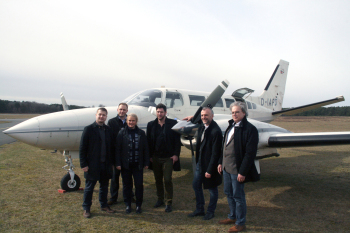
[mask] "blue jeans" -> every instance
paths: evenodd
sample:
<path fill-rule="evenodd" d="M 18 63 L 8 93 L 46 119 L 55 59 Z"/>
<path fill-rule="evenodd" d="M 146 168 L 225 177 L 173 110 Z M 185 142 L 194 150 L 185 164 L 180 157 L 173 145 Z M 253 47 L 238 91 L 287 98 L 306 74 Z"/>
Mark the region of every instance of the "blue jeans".
<path fill-rule="evenodd" d="M 205 203 L 203 191 L 202 186 L 203 183 L 203 179 L 208 179 L 204 177 L 204 174 L 202 174 L 201 169 L 197 163 L 195 174 L 195 176 L 193 180 L 193 188 L 195 192 L 196 200 L 196 210 L 201 211 L 199 212 L 204 212 L 204 207 Z M 209 189 L 210 195 L 210 201 L 208 207 L 207 212 L 215 214 L 214 213 L 216 208 L 218 197 L 218 188 L 216 187 L 214 188 Z"/>
<path fill-rule="evenodd" d="M 105 163 L 101 163 L 100 177 L 99 184 L 100 182 L 99 196 L 100 208 L 104 208 L 108 206 L 107 201 L 109 179 L 107 175 L 107 170 L 106 165 Z M 92 201 L 93 191 L 95 186 L 97 182 L 97 180 L 86 180 L 85 182 L 84 197 L 83 205 L 82 205 L 84 210 L 90 210 L 91 204 L 92 206 Z"/>
<path fill-rule="evenodd" d="M 224 192 L 227 196 L 227 198 L 230 210 L 230 214 L 227 217 L 233 220 L 236 219 L 236 225 L 245 225 L 246 219 L 246 214 L 247 210 L 246 203 L 244 188 L 244 183 L 241 183 L 237 181 L 237 175 L 232 174 L 228 173 L 224 170 L 223 172 L 224 182 Z"/>

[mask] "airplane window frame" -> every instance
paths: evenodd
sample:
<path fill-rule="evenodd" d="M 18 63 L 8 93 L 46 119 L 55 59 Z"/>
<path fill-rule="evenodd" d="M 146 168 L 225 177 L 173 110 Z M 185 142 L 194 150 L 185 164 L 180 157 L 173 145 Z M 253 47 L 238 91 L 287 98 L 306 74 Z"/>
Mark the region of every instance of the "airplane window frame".
<path fill-rule="evenodd" d="M 165 100 L 165 104 L 169 109 L 174 108 L 180 107 L 184 105 L 184 103 L 183 98 L 181 93 L 177 92 L 167 91 L 166 94 Z M 173 96 L 178 95 L 179 98 L 173 98 L 175 97 L 171 98 L 171 100 L 172 104 L 168 104 L 168 94 Z M 181 102 L 180 103 L 180 104 L 177 103 Z M 178 100 L 180 101 L 175 101 Z"/>
<path fill-rule="evenodd" d="M 190 106 L 195 106 L 197 107 L 201 105 L 205 100 L 206 99 L 205 96 L 195 95 L 188 95 L 189 97 Z M 197 104 L 195 105 L 191 104 L 194 102 Z"/>
<path fill-rule="evenodd" d="M 225 98 L 225 100 L 226 108 L 230 108 L 230 105 L 235 102 L 237 102 L 233 99 L 229 98 Z"/>

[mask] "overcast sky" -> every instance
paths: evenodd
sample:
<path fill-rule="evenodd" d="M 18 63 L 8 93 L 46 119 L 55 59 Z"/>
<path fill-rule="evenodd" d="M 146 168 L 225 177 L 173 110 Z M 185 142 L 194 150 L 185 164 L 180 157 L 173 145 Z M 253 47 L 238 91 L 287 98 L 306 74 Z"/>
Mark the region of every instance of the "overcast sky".
<path fill-rule="evenodd" d="M 350 78 L 348 74 L 350 67 L 350 1 L 330 0 L 293 0 L 259 1 L 229 0 L 217 1 L 197 0 L 155 1 L 151 0 L 105 1 L 54 1 L 0 0 L 0 99 L 22 101 L 34 101 L 42 103 L 60 103 L 59 93 L 63 92 L 69 104 L 88 106 L 103 104 L 107 106 L 116 105 L 126 97 L 141 90 L 162 86 L 211 92 L 223 78 L 231 82 L 226 94 L 230 94 L 238 88 L 247 87 L 256 91 L 252 95 L 260 95 L 274 70 L 280 59 L 290 62 L 283 107 L 294 107 L 333 98 L 343 94 L 346 100 L 334 106 L 350 106 Z"/>

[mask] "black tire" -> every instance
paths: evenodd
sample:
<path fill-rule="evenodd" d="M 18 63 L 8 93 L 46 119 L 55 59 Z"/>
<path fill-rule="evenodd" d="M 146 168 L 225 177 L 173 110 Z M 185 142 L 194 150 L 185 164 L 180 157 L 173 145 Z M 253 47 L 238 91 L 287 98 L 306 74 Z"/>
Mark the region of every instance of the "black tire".
<path fill-rule="evenodd" d="M 79 189 L 81 182 L 81 181 L 78 175 L 75 174 L 73 182 L 71 182 L 71 178 L 69 173 L 67 173 L 61 180 L 61 187 L 63 190 L 70 191 L 75 191 Z"/>

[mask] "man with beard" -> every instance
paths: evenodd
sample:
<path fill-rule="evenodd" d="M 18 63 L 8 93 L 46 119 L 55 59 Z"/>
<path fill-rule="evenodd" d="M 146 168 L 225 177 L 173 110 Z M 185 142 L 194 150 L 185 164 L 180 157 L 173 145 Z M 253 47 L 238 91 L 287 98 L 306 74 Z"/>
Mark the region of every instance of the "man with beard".
<path fill-rule="evenodd" d="M 157 208 L 165 204 L 165 212 L 171 212 L 172 210 L 173 189 L 172 176 L 172 171 L 181 171 L 179 157 L 181 148 L 180 139 L 180 135 L 170 129 L 178 122 L 176 120 L 168 119 L 166 116 L 166 106 L 161 103 L 156 106 L 156 111 L 157 117 L 154 121 L 150 121 L 147 126 L 147 136 L 151 161 L 156 182 L 157 194 L 158 199 L 154 207 Z M 162 183 L 164 178 L 164 184 Z M 163 191 L 165 186 L 165 192 Z"/>

